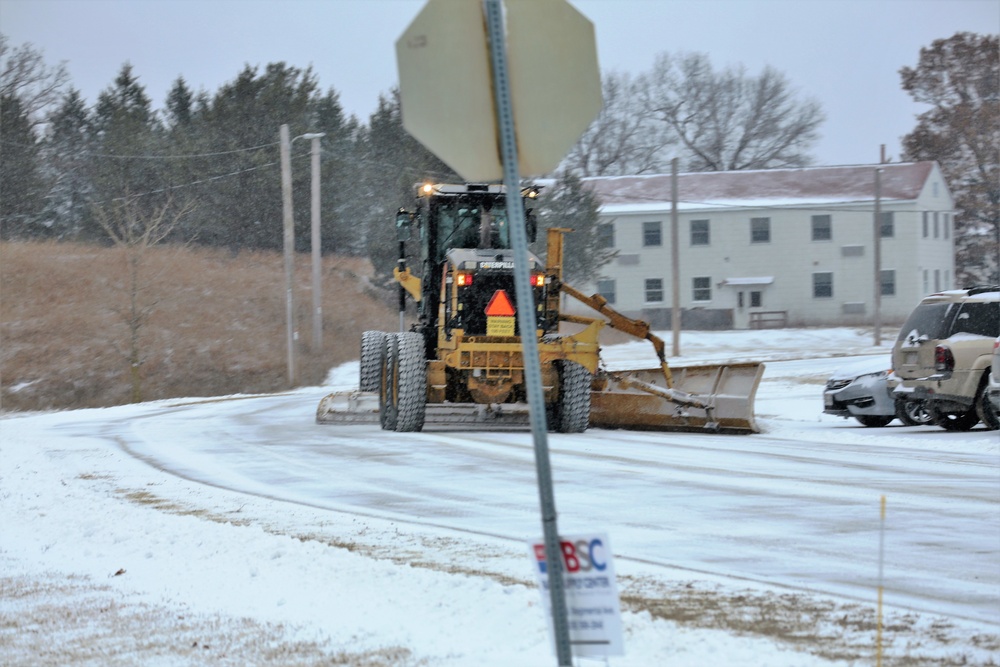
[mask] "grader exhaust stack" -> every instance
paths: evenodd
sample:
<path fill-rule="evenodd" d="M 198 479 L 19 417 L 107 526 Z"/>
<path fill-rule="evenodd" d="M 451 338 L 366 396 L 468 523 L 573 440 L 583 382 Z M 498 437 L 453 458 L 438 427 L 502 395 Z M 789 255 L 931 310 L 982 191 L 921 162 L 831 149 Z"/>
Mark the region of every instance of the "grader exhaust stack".
<path fill-rule="evenodd" d="M 513 314 L 518 307 L 513 288 L 514 259 L 510 250 L 503 185 L 441 184 L 418 187 L 418 211 L 396 214 L 401 250 L 413 224 L 421 226 L 422 277 L 413 276 L 402 255 L 394 277 L 419 306 L 419 321 L 409 333 L 366 332 L 362 339 L 360 391 L 329 394 L 319 404 L 316 420 L 321 423 L 379 422 L 387 430 L 418 431 L 426 425 L 524 425 L 527 421 L 521 335 Z M 647 323 L 616 312 L 600 295 L 587 295 L 562 281 L 563 235 L 568 229 L 549 229 L 545 264 L 529 253 L 540 361 L 547 422 L 552 430 L 574 434 L 590 427 L 657 430 L 693 430 L 732 433 L 757 433 L 752 405 L 764 369 L 761 363 L 740 363 L 671 368 L 666 361 L 663 341 L 653 333 Z M 659 366 L 628 370 L 606 369 L 600 358 L 599 331 L 607 326 L 652 343 Z M 563 293 L 596 311 L 602 317 L 587 317 L 561 312 Z M 538 188 L 524 188 L 529 237 L 533 239 L 536 224 L 530 208 Z M 560 333 L 560 323 L 583 325 L 576 334 Z"/>

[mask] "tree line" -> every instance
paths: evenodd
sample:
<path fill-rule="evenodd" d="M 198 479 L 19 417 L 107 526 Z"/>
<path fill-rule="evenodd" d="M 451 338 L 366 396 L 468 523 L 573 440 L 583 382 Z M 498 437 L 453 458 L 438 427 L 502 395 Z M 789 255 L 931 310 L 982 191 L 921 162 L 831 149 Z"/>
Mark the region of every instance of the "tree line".
<path fill-rule="evenodd" d="M 288 123 L 292 136 L 322 131 L 322 251 L 370 257 L 378 270 L 391 271 L 395 246 L 391 219 L 396 208 L 412 206 L 412 185 L 423 179 L 451 180 L 459 177 L 404 131 L 397 90 L 382 95 L 368 121 L 346 116 L 334 88 L 322 89 L 314 72 L 281 63 L 247 67 L 213 93 L 192 91 L 181 76 L 171 85 L 163 109 L 155 110 L 137 74 L 127 62 L 91 107 L 72 89 L 63 66 L 50 67 L 30 44 L 12 48 L 0 34 L 0 234 L 5 238 L 108 239 L 101 217 L 125 200 L 137 216 L 154 216 L 168 206 L 186 211 L 166 239 L 239 249 L 278 249 L 282 243 L 278 127 Z M 784 74 L 770 67 L 755 75 L 740 67 L 714 68 L 705 53 L 663 54 L 640 76 L 608 71 L 603 78 L 604 108 L 565 159 L 536 209 L 542 227 L 568 224 L 578 230 L 566 252 L 586 277 L 611 257 L 596 244 L 597 203 L 580 182 L 581 177 L 665 172 L 674 154 L 687 172 L 808 166 L 814 161 L 811 152 L 824 118 L 819 102 L 798 95 Z M 997 36 L 960 33 L 921 50 L 918 65 L 900 69 L 902 87 L 918 102 L 930 106 L 904 140 L 904 160 L 938 160 L 958 201 L 956 219 L 957 275 L 965 282 L 996 280 L 1000 249 Z M 308 248 L 310 193 L 308 143 L 293 142 L 293 190 L 297 250 Z"/>

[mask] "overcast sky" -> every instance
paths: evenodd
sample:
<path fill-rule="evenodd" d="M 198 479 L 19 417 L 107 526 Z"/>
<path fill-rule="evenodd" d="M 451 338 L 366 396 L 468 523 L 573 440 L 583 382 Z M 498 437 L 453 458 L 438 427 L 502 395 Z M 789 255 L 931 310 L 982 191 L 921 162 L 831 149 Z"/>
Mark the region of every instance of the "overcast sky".
<path fill-rule="evenodd" d="M 916 64 L 920 48 L 959 31 L 1000 33 L 1000 0 L 571 0 L 574 6 L 595 23 L 601 68 L 638 74 L 648 70 L 659 52 L 706 51 L 715 67 L 742 63 L 754 74 L 768 64 L 785 73 L 802 97 L 816 97 L 827 115 L 815 153 L 818 165 L 876 163 L 883 143 L 891 159 L 900 156 L 900 138 L 914 127 L 914 116 L 922 110 L 900 89 L 898 68 Z M 14 46 L 29 42 L 43 50 L 47 63 L 66 62 L 73 84 L 91 104 L 128 60 L 158 109 L 175 78 L 182 75 L 192 89 L 212 92 L 235 78 L 245 64 L 258 65 L 281 61 L 302 68 L 312 65 L 322 89 L 336 89 L 346 112 L 365 120 L 376 107 L 379 94 L 398 84 L 393 43 L 423 6 L 426 0 L 0 0 L 0 30 Z"/>

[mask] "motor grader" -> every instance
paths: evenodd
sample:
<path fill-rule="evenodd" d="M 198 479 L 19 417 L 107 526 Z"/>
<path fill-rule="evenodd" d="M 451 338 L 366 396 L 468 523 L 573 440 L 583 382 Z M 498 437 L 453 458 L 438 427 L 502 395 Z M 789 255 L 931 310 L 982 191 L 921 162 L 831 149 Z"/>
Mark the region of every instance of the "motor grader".
<path fill-rule="evenodd" d="M 365 331 L 360 342 L 360 390 L 334 393 L 322 398 L 316 414 L 318 423 L 379 422 L 383 429 L 405 432 L 420 431 L 425 425 L 528 424 L 525 376 L 514 282 L 514 264 L 504 186 L 493 184 L 418 184 L 415 211 L 400 209 L 395 218 L 400 259 L 393 275 L 400 286 L 401 330 L 405 294 L 417 302 L 418 322 L 407 332 Z M 600 295 L 586 295 L 562 281 L 563 236 L 569 229 L 549 229 L 545 262 L 528 252 L 534 302 L 536 330 L 529 334 L 537 337 L 547 424 L 555 432 L 578 433 L 590 427 L 666 430 L 707 430 L 740 433 L 757 432 L 752 405 L 764 366 L 759 363 L 739 363 L 671 369 L 666 362 L 663 341 L 652 333 L 647 323 L 618 314 Z M 624 371 L 606 371 L 600 360 L 599 333 L 605 325 L 651 342 L 659 365 Z M 535 241 L 537 225 L 533 210 L 537 187 L 522 189 L 528 240 Z M 420 248 L 420 278 L 407 266 L 405 247 L 416 227 Z M 562 311 L 563 294 L 578 301 L 601 315 L 594 318 Z"/>

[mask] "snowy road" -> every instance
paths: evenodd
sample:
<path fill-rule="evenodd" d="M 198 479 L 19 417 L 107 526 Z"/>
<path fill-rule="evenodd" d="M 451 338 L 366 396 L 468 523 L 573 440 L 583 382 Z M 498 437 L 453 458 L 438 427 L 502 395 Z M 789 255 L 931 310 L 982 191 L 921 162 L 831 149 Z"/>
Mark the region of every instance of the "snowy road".
<path fill-rule="evenodd" d="M 804 374 L 825 375 L 845 359 L 773 362 L 756 406 L 766 433 L 749 437 L 590 430 L 586 434 L 549 436 L 561 532 L 609 530 L 621 568 L 632 563 L 689 576 L 693 573 L 856 600 L 871 600 L 877 587 L 880 496 L 886 495 L 885 592 L 897 607 L 1000 625 L 1000 473 L 997 432 L 946 433 L 937 427 L 865 429 L 855 422 L 820 416 L 815 386 L 798 381 Z M 104 427 L 126 450 L 160 468 L 193 481 L 314 507 L 498 538 L 520 544 L 540 533 L 532 442 L 528 432 L 446 431 L 400 434 L 382 432 L 377 426 L 315 425 L 312 413 L 324 389 L 246 400 L 178 402 Z"/>
<path fill-rule="evenodd" d="M 322 394 L 357 385 L 356 362 L 333 370 L 325 388 L 303 388 L 281 395 L 172 400 L 97 410 L 3 416 L 0 426 L 0 665 L 106 664 L 307 664 L 311 660 L 370 667 L 551 665 L 552 658 L 526 543 L 541 534 L 531 433 L 449 430 L 397 435 L 368 426 L 317 425 L 313 417 Z M 549 437 L 561 533 L 608 532 L 621 595 L 626 654 L 611 661 L 620 667 L 728 665 L 750 667 L 851 667 L 875 662 L 880 497 L 888 499 L 885 529 L 885 655 L 887 667 L 995 666 L 1000 646 L 1000 432 L 949 433 L 935 427 L 870 429 L 820 412 L 823 381 L 852 358 L 821 358 L 831 353 L 884 356 L 858 329 L 701 333 L 687 342 L 686 362 L 759 359 L 768 364 L 756 402 L 759 436 L 596 431 Z M 646 367 L 649 345 L 621 344 L 605 350 L 609 366 Z"/>

